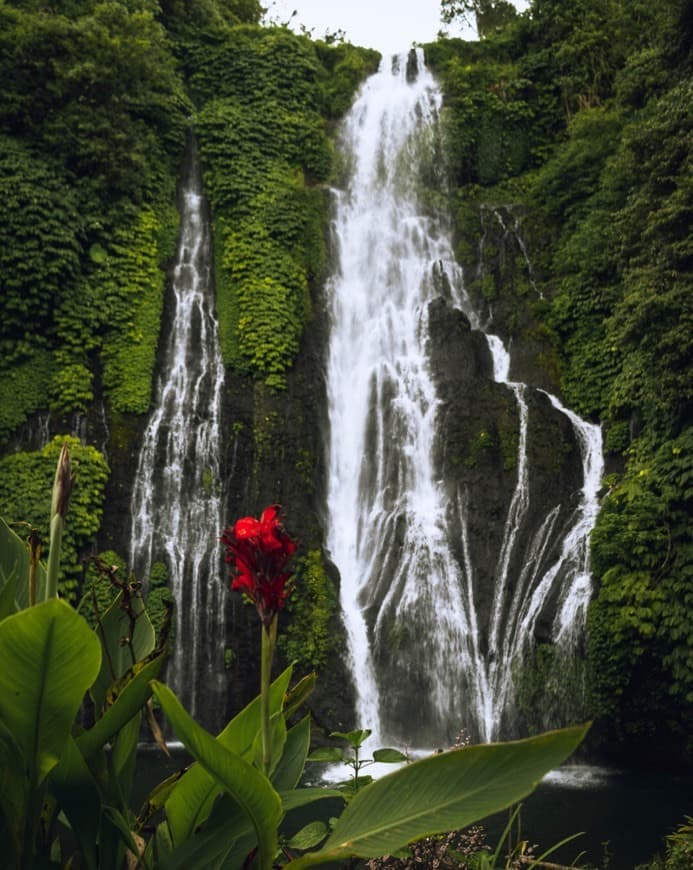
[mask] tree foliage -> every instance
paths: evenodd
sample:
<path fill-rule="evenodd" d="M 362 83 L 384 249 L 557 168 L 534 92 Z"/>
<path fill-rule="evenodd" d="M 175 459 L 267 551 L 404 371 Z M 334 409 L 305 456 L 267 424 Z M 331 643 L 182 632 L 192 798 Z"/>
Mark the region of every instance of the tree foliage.
<path fill-rule="evenodd" d="M 476 45 L 453 42 L 436 44 L 430 53 L 444 86 L 461 258 L 473 262 L 479 205 L 511 201 L 522 203 L 539 300 L 516 300 L 514 321 L 496 325 L 521 341 L 540 326 L 558 354 L 561 384 L 569 406 L 603 424 L 609 464 L 614 469 L 592 539 L 593 567 L 598 589 L 590 609 L 587 647 L 591 705 L 611 743 L 639 756 L 684 752 L 693 719 L 693 677 L 689 612 L 692 596 L 690 516 L 691 368 L 692 352 L 691 205 L 693 201 L 691 155 L 691 7 L 688 0 L 671 0 L 656 7 L 638 0 L 623 2 L 534 0 L 527 11 Z M 511 110 L 525 122 L 523 159 L 514 162 L 502 136 L 511 126 Z M 443 3 L 448 10 L 474 12 L 479 3 Z M 484 135 L 486 127 L 497 123 L 496 144 Z"/>

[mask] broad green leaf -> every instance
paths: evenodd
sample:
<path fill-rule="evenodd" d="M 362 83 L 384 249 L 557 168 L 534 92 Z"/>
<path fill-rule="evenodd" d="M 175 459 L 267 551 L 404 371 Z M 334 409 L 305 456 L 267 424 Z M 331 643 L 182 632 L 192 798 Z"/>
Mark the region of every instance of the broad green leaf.
<path fill-rule="evenodd" d="M 282 713 L 278 712 L 271 716 L 270 725 L 271 755 L 271 768 L 269 772 L 271 778 L 281 760 L 287 736 L 286 722 Z M 258 769 L 262 768 L 263 760 L 262 733 L 258 731 L 253 747 L 253 762 Z"/>
<path fill-rule="evenodd" d="M 163 652 L 147 662 L 141 663 L 122 679 L 122 686 L 114 702 L 92 728 L 77 737 L 77 743 L 87 761 L 101 748 L 127 723 L 139 712 L 151 695 L 151 680 L 157 677 L 167 654 Z"/>
<path fill-rule="evenodd" d="M 16 600 L 19 607 L 23 609 L 29 607 L 29 569 L 30 563 L 28 546 L 7 524 L 4 520 L 0 517 L 0 584 L 4 584 L 10 577 L 14 576 L 16 584 Z M 38 563 L 36 572 L 37 592 L 37 601 L 43 601 L 46 581 L 45 565 Z"/>
<path fill-rule="evenodd" d="M 157 870 L 188 870 L 192 867 L 203 867 L 208 870 L 221 866 L 239 866 L 256 844 L 252 823 L 228 794 L 224 794 L 215 804 L 213 810 L 206 823 L 180 846 L 174 849 L 170 837 L 163 847 L 169 851 L 161 854 L 157 866 Z M 230 851 L 238 849 L 241 859 L 237 865 L 227 863 Z"/>
<path fill-rule="evenodd" d="M 276 791 L 287 791 L 296 787 L 303 773 L 310 744 L 310 716 L 308 715 L 289 730 L 287 734 L 282 756 L 271 778 Z"/>
<path fill-rule="evenodd" d="M 171 690 L 163 684 L 154 681 L 152 685 L 154 693 L 172 725 L 176 734 L 199 764 L 227 791 L 252 822 L 257 840 L 260 870 L 270 870 L 277 844 L 277 827 L 281 817 L 281 803 L 278 795 L 266 777 L 238 755 L 225 748 L 189 716 Z"/>
<path fill-rule="evenodd" d="M 331 789 L 324 787 L 312 787 L 291 790 L 280 794 L 284 813 L 310 804 L 319 800 L 334 798 L 344 799 L 343 793 L 337 789 Z"/>
<path fill-rule="evenodd" d="M 406 755 L 397 749 L 389 748 L 381 748 L 373 752 L 373 761 L 380 763 L 400 763 L 405 762 L 408 760 Z"/>
<path fill-rule="evenodd" d="M 321 850 L 303 856 L 290 864 L 297 869 L 353 856 L 365 858 L 391 854 L 411 842 L 433 834 L 463 828 L 511 805 L 527 796 L 546 773 L 563 762 L 581 742 L 589 726 L 578 726 L 515 742 L 466 747 L 437 755 L 405 766 L 362 789 L 353 797 Z"/>
<path fill-rule="evenodd" d="M 118 870 L 122 867 L 126 848 L 134 855 L 139 855 L 139 850 L 132 831 L 127 819 L 120 810 L 111 806 L 104 806 L 101 839 L 101 859 L 98 870 Z"/>
<path fill-rule="evenodd" d="M 83 618 L 64 602 L 58 599 L 52 599 L 6 618 L 0 625 L 0 717 L 12 733 L 28 764 L 31 778 L 37 786 L 58 762 L 70 736 L 72 725 L 85 693 L 94 680 L 99 669 L 101 652 L 98 640 Z"/>
<path fill-rule="evenodd" d="M 0 584 L 4 584 L 0 588 L 0 621 L 10 615 L 14 614 L 18 609 L 16 602 L 16 597 L 18 585 L 16 570 L 9 578 L 0 577 Z"/>
<path fill-rule="evenodd" d="M 3 858 L 9 867 L 19 866 L 29 795 L 29 784 L 26 774 L 26 767 L 23 755 L 12 734 L 0 720 L 0 830 L 1 834 L 0 839 L 4 847 Z"/>
<path fill-rule="evenodd" d="M 348 732 L 335 731 L 330 733 L 330 737 L 346 740 L 354 749 L 358 749 L 371 734 L 373 730 L 369 729 L 358 729 Z"/>
<path fill-rule="evenodd" d="M 111 603 L 101 618 L 97 631 L 103 647 L 103 654 L 100 672 L 91 692 L 98 714 L 103 710 L 107 692 L 112 683 L 121 678 L 137 662 L 141 661 L 155 649 L 155 633 L 141 596 L 135 596 L 132 600 L 133 611 L 137 617 L 130 644 L 121 642 L 130 635 L 130 619 L 122 607 L 122 590 Z"/>
<path fill-rule="evenodd" d="M 183 843 L 202 822 L 208 817 L 215 799 L 220 790 L 215 780 L 200 765 L 193 765 L 177 783 L 165 804 L 167 816 L 174 843 L 178 846 Z M 246 760 L 252 762 L 254 743 L 260 729 L 260 700 L 258 696 L 231 720 L 216 738 L 218 742 Z M 281 710 L 291 676 L 291 668 L 287 668 L 273 683 L 270 690 L 270 711 L 273 715 Z"/>
<path fill-rule="evenodd" d="M 327 762 L 325 763 L 344 761 L 345 757 L 344 750 L 338 747 L 321 747 L 310 753 L 307 760 L 313 762 Z"/>
<path fill-rule="evenodd" d="M 118 732 L 113 743 L 109 758 L 109 768 L 113 781 L 114 794 L 121 796 L 121 801 L 127 800 L 131 793 L 136 769 L 137 753 L 137 746 L 141 728 L 142 714 L 139 710 Z"/>
<path fill-rule="evenodd" d="M 304 677 L 294 686 L 287 692 L 284 707 L 284 715 L 288 720 L 307 699 L 314 690 L 316 682 L 316 675 L 314 672 Z"/>
<path fill-rule="evenodd" d="M 288 847 L 302 850 L 309 849 L 314 847 L 324 840 L 329 832 L 327 825 L 321 821 L 315 821 L 309 823 L 295 834 L 288 842 Z"/>
<path fill-rule="evenodd" d="M 49 787 L 69 821 L 74 835 L 77 840 L 85 863 L 88 868 L 96 868 L 98 864 L 96 845 L 99 834 L 101 800 L 98 788 L 91 772 L 73 738 L 70 736 L 58 765 L 51 772 L 49 778 Z"/>

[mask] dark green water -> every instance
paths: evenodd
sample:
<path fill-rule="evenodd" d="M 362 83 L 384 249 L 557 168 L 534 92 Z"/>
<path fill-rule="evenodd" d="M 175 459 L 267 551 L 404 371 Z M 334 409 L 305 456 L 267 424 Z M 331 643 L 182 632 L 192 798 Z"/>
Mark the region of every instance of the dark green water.
<path fill-rule="evenodd" d="M 521 815 L 521 837 L 539 845 L 536 855 L 570 835 L 582 831 L 584 835 L 555 853 L 547 860 L 569 864 L 581 853 L 580 862 L 611 870 L 632 870 L 663 849 L 663 838 L 680 824 L 686 815 L 693 815 L 693 777 L 646 773 L 585 766 L 566 767 L 551 774 L 523 804 Z M 140 754 L 134 805 L 139 806 L 151 788 L 168 775 L 186 764 L 188 756 L 176 751 L 172 759 L 166 759 L 157 751 L 146 750 Z M 507 822 L 507 813 L 484 821 L 489 843 L 495 846 Z"/>
<path fill-rule="evenodd" d="M 537 854 L 575 832 L 585 831 L 584 835 L 560 850 L 546 860 L 569 863 L 579 854 L 583 852 L 582 862 L 589 861 L 593 866 L 610 870 L 630 870 L 647 861 L 656 853 L 663 850 L 663 838 L 680 824 L 686 815 L 693 815 L 693 778 L 591 767 L 569 767 L 550 775 L 524 803 L 521 813 L 522 837 L 541 846 Z M 507 815 L 486 822 L 491 841 L 501 833 L 507 821 Z"/>

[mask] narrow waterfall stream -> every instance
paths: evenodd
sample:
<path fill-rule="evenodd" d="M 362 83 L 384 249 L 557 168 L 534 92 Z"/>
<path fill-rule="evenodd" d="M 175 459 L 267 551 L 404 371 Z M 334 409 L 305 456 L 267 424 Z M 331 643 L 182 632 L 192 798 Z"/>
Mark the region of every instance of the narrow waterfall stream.
<path fill-rule="evenodd" d="M 357 693 L 357 726 L 374 729 L 376 740 L 399 740 L 413 746 L 442 746 L 464 727 L 475 739 L 492 740 L 505 735 L 514 700 L 513 675 L 551 609 L 551 640 L 571 645 L 579 635 L 590 590 L 587 539 L 596 515 L 601 461 L 601 432 L 537 391 L 509 380 L 510 358 L 499 337 L 486 335 L 485 353 L 489 359 L 488 391 L 507 406 L 510 396 L 515 409 L 516 455 L 512 457 L 513 475 L 496 538 L 489 532 L 482 544 L 494 554 L 480 558 L 481 546 L 469 529 L 480 495 L 465 483 L 453 497 L 436 461 L 441 405 L 431 364 L 430 304 L 439 297 L 463 313 L 471 331 L 482 327 L 465 291 L 446 227 L 421 205 L 419 174 L 436 166 L 441 94 L 418 49 L 415 64 L 411 53 L 382 62 L 380 70 L 365 83 L 343 125 L 341 147 L 351 173 L 344 189 L 335 191 L 334 235 L 338 266 L 329 285 L 332 321 L 327 373 L 330 426 L 327 548 L 341 575 L 341 596 Z M 538 507 L 530 453 L 533 418 L 537 409 L 572 433 L 583 492 L 563 493 L 554 501 Z M 492 589 L 481 577 L 491 575 Z"/>
<path fill-rule="evenodd" d="M 218 723 L 218 707 L 222 706 L 225 600 L 219 537 L 223 525 L 220 462 L 220 417 L 224 372 L 219 343 L 211 273 L 210 226 L 202 193 L 199 165 L 193 151 L 181 192 L 180 238 L 172 285 L 173 307 L 155 404 L 144 434 L 132 496 L 131 509 L 130 562 L 137 576 L 147 579 L 154 562 L 164 562 L 175 601 L 175 636 L 167 669 L 168 680 L 188 710 L 209 727 Z"/>

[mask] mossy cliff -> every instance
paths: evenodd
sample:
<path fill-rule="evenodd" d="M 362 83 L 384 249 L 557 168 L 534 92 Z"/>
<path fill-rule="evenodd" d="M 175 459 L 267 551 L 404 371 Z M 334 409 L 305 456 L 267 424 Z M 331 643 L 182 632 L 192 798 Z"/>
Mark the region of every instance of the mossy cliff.
<path fill-rule="evenodd" d="M 325 398 L 322 378 L 326 329 L 321 288 L 327 269 L 328 186 L 335 171 L 331 130 L 378 59 L 376 53 L 258 26 L 262 11 L 256 0 L 55 2 L 0 3 L 0 192 L 4 206 L 0 229 L 0 513 L 41 526 L 48 514 L 45 462 L 50 462 L 54 436 L 77 435 L 83 501 L 65 585 L 77 595 L 83 555 L 106 548 L 126 555 L 132 480 L 167 323 L 167 276 L 177 245 L 176 189 L 190 129 L 197 139 L 212 219 L 218 312 L 227 377 L 224 401 L 225 476 L 229 521 L 278 500 L 285 506 L 290 530 L 300 538 L 306 597 L 298 595 L 283 654 L 324 671 L 321 707 L 329 727 L 342 727 L 351 705 L 342 661 L 329 647 L 340 626 L 334 603 L 337 579 L 323 552 Z M 690 282 L 691 9 L 689 0 L 661 3 L 533 0 L 527 13 L 489 25 L 477 44 L 443 39 L 425 50 L 444 90 L 447 165 L 457 254 L 476 305 L 513 350 L 512 377 L 561 395 L 569 407 L 604 426 L 609 475 L 591 551 L 598 591 L 590 609 L 585 658 L 573 670 L 586 684 L 596 738 L 607 757 L 639 762 L 689 759 L 692 715 L 690 481 L 691 477 Z M 472 486 L 482 493 L 473 531 L 476 548 L 491 547 L 516 474 L 517 416 L 513 392 L 491 381 L 485 345 L 462 318 L 437 301 L 431 311 L 433 360 L 444 413 L 436 460 L 449 489 Z M 541 469 L 536 500 L 550 497 L 552 482 L 575 489 L 572 434 L 539 394 L 530 394 L 531 462 Z M 227 654 L 234 706 L 255 690 L 256 633 L 251 611 L 235 599 Z M 540 648 L 522 682 L 521 707 L 532 708 L 539 683 L 553 666 L 551 649 Z M 463 364 L 473 374 L 463 385 L 451 375 Z M 321 615 L 319 627 L 305 617 L 308 607 Z"/>

